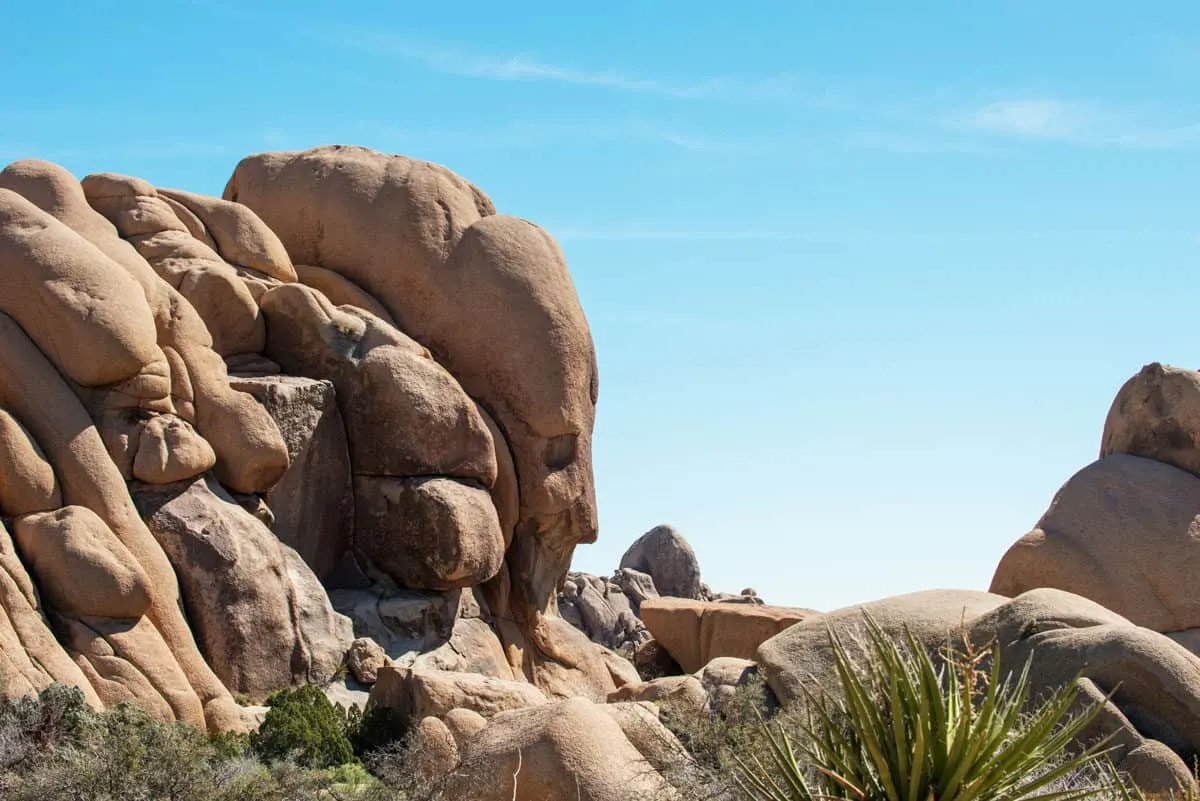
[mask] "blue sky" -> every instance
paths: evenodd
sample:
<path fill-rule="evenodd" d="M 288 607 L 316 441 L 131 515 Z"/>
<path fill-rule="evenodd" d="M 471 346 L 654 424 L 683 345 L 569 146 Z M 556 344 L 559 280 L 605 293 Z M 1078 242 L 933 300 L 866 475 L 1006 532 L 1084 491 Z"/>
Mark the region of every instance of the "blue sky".
<path fill-rule="evenodd" d="M 239 156 L 258 151 L 350 142 L 445 163 L 484 188 L 502 211 L 535 220 L 560 238 L 593 329 L 602 377 L 595 457 L 602 539 L 576 553 L 578 568 L 607 574 L 633 538 L 656 523 L 671 522 L 689 536 L 711 586 L 732 592 L 752 585 L 770 602 L 826 608 L 924 587 L 986 587 L 1002 551 L 1034 524 L 1061 483 L 1096 456 L 1106 409 L 1120 384 L 1148 361 L 1200 367 L 1195 301 L 1200 135 L 1200 5 L 1180 3 L 1020 2 L 1007 3 L 616 2 L 585 12 L 570 3 L 355 4 L 352 13 L 331 2 L 131 2 L 115 5 L 1 1 L 0 162 L 30 155 L 59 161 L 79 175 L 102 170 L 136 174 L 159 184 L 218 194 Z"/>

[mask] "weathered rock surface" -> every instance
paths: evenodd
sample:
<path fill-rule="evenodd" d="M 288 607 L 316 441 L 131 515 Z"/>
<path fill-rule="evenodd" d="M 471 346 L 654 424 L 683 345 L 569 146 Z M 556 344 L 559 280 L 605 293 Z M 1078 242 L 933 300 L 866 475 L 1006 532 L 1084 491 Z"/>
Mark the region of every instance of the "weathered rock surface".
<path fill-rule="evenodd" d="M 97 706 L 132 700 L 158 717 L 206 724 L 211 730 L 251 727 L 259 714 L 233 704 L 232 691 L 258 701 L 277 688 L 332 679 L 358 633 L 348 666 L 364 682 L 397 667 L 422 677 L 470 676 L 460 681 L 508 681 L 540 698 L 581 693 L 594 701 L 639 682 L 633 667 L 554 615 L 555 596 L 576 544 L 594 539 L 597 523 L 589 453 L 598 382 L 591 338 L 561 253 L 544 231 L 517 218 L 497 216 L 483 193 L 441 166 L 349 148 L 324 148 L 301 154 L 263 154 L 240 164 L 224 198 L 206 197 L 110 172 L 76 178 L 48 162 L 19 161 L 0 172 L 0 363 L 0 508 L 17 541 L 0 577 L 0 674 L 21 692 L 61 679 L 82 686 Z M 587 592 L 598 638 L 614 645 L 646 638 L 635 611 L 654 590 L 650 578 L 629 572 L 632 597 L 612 581 Z M 318 579 L 333 578 L 332 599 Z"/>
<path fill-rule="evenodd" d="M 419 721 L 428 716 L 440 717 L 454 709 L 466 708 L 487 718 L 506 710 L 520 709 L 547 703 L 546 697 L 529 683 L 499 679 L 478 674 L 384 666 L 378 670 L 376 682 L 371 692 L 371 703 L 397 711 L 402 719 Z"/>
<path fill-rule="evenodd" d="M 1151 363 L 1123 385 L 1114 400 L 1104 425 L 1100 457 L 1123 453 L 1155 460 L 1200 475 L 1200 372 Z"/>
<path fill-rule="evenodd" d="M 644 701 L 668 704 L 683 712 L 690 714 L 699 714 L 707 710 L 709 697 L 705 688 L 698 679 L 692 676 L 670 676 L 624 686 L 610 694 L 607 700 L 611 703 L 629 701 L 640 702 Z"/>
<path fill-rule="evenodd" d="M 640 801 L 648 798 L 670 800 L 678 797 L 654 763 L 682 753 L 677 740 L 647 712 L 638 713 L 607 709 L 579 697 L 550 704 L 500 713 L 458 747 L 458 764 L 441 779 L 436 788 L 442 798 L 472 798 L 481 801 L 546 801 L 575 798 L 581 801 Z M 645 753 L 634 744 L 635 739 L 641 742 Z"/>
<path fill-rule="evenodd" d="M 502 573 L 489 588 L 489 603 L 499 617 L 512 622 L 500 630 L 506 646 L 527 664 L 523 672 L 535 682 L 561 675 L 561 666 L 571 664 L 571 645 L 553 642 L 554 623 L 545 624 L 557 583 L 568 567 L 575 544 L 595 539 L 597 526 L 591 471 L 591 436 L 598 385 L 591 337 L 560 250 L 545 232 L 517 218 L 495 216 L 492 204 L 478 189 L 438 165 L 354 148 L 330 147 L 299 153 L 262 154 L 242 160 L 225 189 L 225 199 L 248 205 L 280 237 L 294 262 L 335 271 L 377 299 L 404 333 L 423 344 L 494 421 L 508 443 L 519 485 L 518 515 L 511 532 L 503 531 L 503 542 L 511 544 Z M 578 677 L 581 686 L 597 692 L 613 688 L 593 687 L 585 670 Z"/>
<path fill-rule="evenodd" d="M 804 704 L 804 692 L 826 692 L 837 686 L 828 634 L 833 631 L 852 654 L 862 658 L 861 633 L 867 611 L 890 636 L 900 637 L 906 628 L 930 647 L 960 646 L 965 637 L 980 647 L 994 640 L 1001 663 L 1017 670 L 1033 655 L 1031 674 L 1034 696 L 1042 688 L 1061 687 L 1079 674 L 1099 688 L 1120 687 L 1109 703 L 1098 734 L 1116 730 L 1126 746 L 1115 754 L 1119 767 L 1134 773 L 1133 777 L 1147 793 L 1175 790 L 1174 780 L 1187 775 L 1186 760 L 1200 748 L 1200 728 L 1196 724 L 1200 701 L 1200 659 L 1159 633 L 1138 626 L 1084 598 L 1054 589 L 1037 589 L 1010 600 L 998 595 L 969 591 L 930 591 L 895 597 L 840 610 L 796 624 L 761 645 L 756 659 L 771 689 L 786 708 Z"/>
<path fill-rule="evenodd" d="M 701 586 L 700 568 L 695 554 L 690 545 L 678 531 L 668 525 L 659 525 L 647 532 L 634 542 L 621 558 L 619 566 L 642 572 L 650 576 L 658 593 L 667 596 L 704 601 Z"/>
<path fill-rule="evenodd" d="M 275 376 L 231 378 L 232 388 L 251 394 L 269 412 L 279 428 L 288 449 L 289 468 L 265 496 L 275 518 L 274 531 L 283 542 L 296 550 L 319 578 L 324 578 L 351 546 L 354 526 L 353 482 L 345 428 L 332 383 L 328 381 L 281 375 Z"/>
<path fill-rule="evenodd" d="M 752 658 L 761 644 L 793 624 L 819 616 L 818 611 L 759 605 L 728 604 L 717 602 L 694 601 L 665 597 L 645 601 L 641 606 L 642 620 L 655 639 L 687 673 L 694 673 L 717 657 Z"/>
<path fill-rule="evenodd" d="M 360 637 L 352 642 L 346 656 L 347 667 L 357 681 L 365 685 L 373 685 L 378 680 L 378 671 L 391 663 L 380 644 L 370 638 Z"/>
<path fill-rule="evenodd" d="M 1200 478 L 1161 462 L 1124 454 L 1115 454 L 1089 465 L 1066 482 L 1034 529 L 1010 548 L 997 567 L 990 589 L 1008 597 L 1039 587 L 1053 587 L 1086 597 L 1138 624 L 1162 633 L 1200 627 L 1200 597 L 1189 590 L 1191 578 L 1200 567 Z"/>
<path fill-rule="evenodd" d="M 444 590 L 478 585 L 495 576 L 504 558 L 503 539 L 495 509 L 486 490 L 477 485 L 450 478 L 398 478 L 357 475 L 354 479 L 356 512 L 355 549 L 370 565 L 410 588 Z"/>
<path fill-rule="evenodd" d="M 275 690 L 304 683 L 329 681 L 337 670 L 352 639 L 350 621 L 334 612 L 322 588 L 301 560 L 287 558 L 291 550 L 212 481 L 205 481 L 156 487 L 146 485 L 132 487 L 135 501 L 178 573 L 185 606 L 206 657 L 228 688 L 258 702 Z"/>

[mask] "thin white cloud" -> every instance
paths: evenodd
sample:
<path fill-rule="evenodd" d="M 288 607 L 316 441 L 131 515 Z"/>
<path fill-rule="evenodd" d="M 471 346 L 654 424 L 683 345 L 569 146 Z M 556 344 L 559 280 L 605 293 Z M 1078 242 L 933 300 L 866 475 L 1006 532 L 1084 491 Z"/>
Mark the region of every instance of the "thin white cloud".
<path fill-rule="evenodd" d="M 454 45 L 418 40 L 384 32 L 344 29 L 339 32 L 313 31 L 311 35 L 328 43 L 365 52 L 400 58 L 441 74 L 497 81 L 554 83 L 689 100 L 741 103 L 791 103 L 830 109 L 852 107 L 852 100 L 842 92 L 827 88 L 814 90 L 803 87 L 795 76 L 784 74 L 760 76 L 717 76 L 682 82 L 638 75 L 619 69 L 590 69 L 549 62 L 529 54 L 495 56 L 472 51 Z"/>
<path fill-rule="evenodd" d="M 967 121 L 970 126 L 987 132 L 1038 138 L 1071 139 L 1086 135 L 1095 123 L 1094 116 L 1082 105 L 1050 99 L 1025 99 L 993 102 L 976 109 Z"/>
<path fill-rule="evenodd" d="M 951 117 L 950 126 L 959 130 L 970 130 L 998 137 L 1053 141 L 1091 147 L 1113 147 L 1135 149 L 1186 149 L 1200 146 L 1200 123 L 1177 124 L 1160 119 L 1147 119 L 1148 115 L 1100 104 L 1045 98 L 1025 98 L 992 102 Z"/>

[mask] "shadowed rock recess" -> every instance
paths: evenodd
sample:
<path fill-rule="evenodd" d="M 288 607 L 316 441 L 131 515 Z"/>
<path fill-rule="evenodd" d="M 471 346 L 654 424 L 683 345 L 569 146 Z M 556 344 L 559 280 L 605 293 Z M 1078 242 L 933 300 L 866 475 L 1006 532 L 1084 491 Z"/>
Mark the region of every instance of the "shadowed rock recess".
<path fill-rule="evenodd" d="M 60 683 L 77 686 L 96 709 L 131 701 L 162 721 L 179 720 L 215 731 L 253 729 L 264 710 L 250 705 L 283 688 L 315 683 L 337 698 L 389 707 L 410 724 L 421 773 L 454 797 L 611 800 L 683 797 L 668 780 L 690 757 L 659 719 L 659 704 L 719 717 L 758 674 L 769 685 L 768 707 L 794 708 L 833 684 L 828 635 L 861 626 L 861 606 L 833 612 L 766 606 L 753 589 L 715 594 L 702 582 L 697 556 L 678 530 L 657 525 L 633 543 L 610 578 L 568 571 L 576 545 L 595 541 L 598 529 L 591 460 L 598 378 L 592 338 L 562 254 L 550 235 L 530 222 L 498 213 L 483 191 L 439 165 L 351 146 L 249 156 L 238 164 L 219 199 L 111 173 L 77 177 L 47 161 L 17 161 L 0 172 L 0 677 L 0 691 L 14 697 Z M 1033 658 L 1034 693 L 1077 679 L 1085 696 L 1107 701 L 1089 736 L 1115 732 L 1118 764 L 1145 789 L 1158 793 L 1189 783 L 1187 767 L 1200 750 L 1200 597 L 1191 587 L 1200 557 L 1200 373 L 1150 364 L 1121 390 L 1105 424 L 1100 460 L 1067 481 L 1040 522 L 1002 558 L 990 591 L 936 590 L 867 604 L 886 632 L 912 631 L 930 644 L 989 642 L 1014 666 Z"/>

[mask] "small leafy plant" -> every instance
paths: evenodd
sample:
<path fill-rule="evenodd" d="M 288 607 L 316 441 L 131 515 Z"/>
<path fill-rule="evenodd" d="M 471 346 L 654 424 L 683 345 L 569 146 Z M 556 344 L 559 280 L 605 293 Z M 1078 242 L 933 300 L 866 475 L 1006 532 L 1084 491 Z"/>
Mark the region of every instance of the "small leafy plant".
<path fill-rule="evenodd" d="M 829 633 L 840 693 L 808 695 L 809 718 L 799 726 L 802 736 L 796 745 L 783 728 L 763 721 L 768 747 L 766 761 L 756 756 L 738 760 L 737 780 L 751 801 L 826 801 L 831 798 L 864 801 L 1077 801 L 1108 788 L 1103 784 L 1072 785 L 1067 779 L 1105 762 L 1107 740 L 1071 750 L 1074 743 L 1103 707 L 1097 703 L 1074 715 L 1069 714 L 1078 697 L 1074 684 L 1046 695 L 1034 711 L 1027 709 L 1031 691 L 1028 662 L 1019 674 L 1005 676 L 994 648 L 977 651 L 968 643 L 965 657 L 947 652 L 938 662 L 909 631 L 899 644 L 868 616 L 866 622 L 867 661 L 859 667 L 834 632 Z M 990 658 L 990 671 L 979 668 Z"/>

